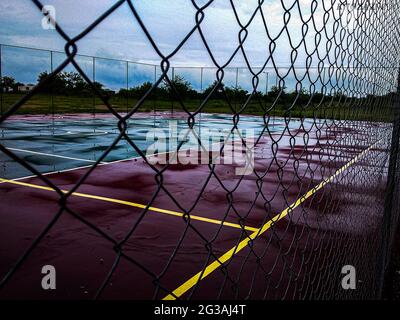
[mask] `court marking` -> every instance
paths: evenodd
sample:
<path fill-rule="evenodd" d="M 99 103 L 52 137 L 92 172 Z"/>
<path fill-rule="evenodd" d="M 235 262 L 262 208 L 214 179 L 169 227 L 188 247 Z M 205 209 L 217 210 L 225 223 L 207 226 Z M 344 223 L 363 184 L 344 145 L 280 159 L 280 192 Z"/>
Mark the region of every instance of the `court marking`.
<path fill-rule="evenodd" d="M 321 189 L 326 185 L 332 182 L 335 178 L 346 170 L 378 144 L 382 139 L 376 142 L 339 169 L 331 176 L 320 183 L 315 187 L 311 189 L 305 194 L 280 213 L 276 215 L 255 231 L 245 239 L 222 255 L 222 256 L 210 264 L 202 270 L 193 276 L 169 294 L 162 299 L 164 300 L 175 300 L 180 297 L 202 280 L 212 273 L 238 253 L 248 246 L 249 242 L 254 240 L 263 234 L 275 224 L 284 218 L 296 208 Z"/>
<path fill-rule="evenodd" d="M 65 133 L 68 135 L 76 135 L 93 136 L 99 136 L 103 135 L 114 134 L 111 132 L 104 131 L 92 132 L 88 132 L 76 130 L 69 130 Z M 62 136 L 66 134 L 55 134 L 54 136 Z"/>
<path fill-rule="evenodd" d="M 16 148 L 4 147 L 7 149 L 13 151 L 32 154 L 45 156 L 49 157 L 60 158 L 69 160 L 73 160 L 78 161 L 95 163 L 97 161 L 93 160 L 85 159 L 71 157 L 58 155 L 54 154 L 39 152 L 26 149 L 20 149 Z M 101 164 L 105 164 L 108 162 L 101 162 Z"/>
<path fill-rule="evenodd" d="M 147 206 L 143 204 L 128 201 L 106 197 L 100 196 L 77 192 L 71 193 L 71 195 L 79 197 L 91 199 L 98 200 L 106 202 L 115 203 L 127 206 L 145 209 Z M 259 229 L 247 226 L 242 227 L 241 225 L 224 221 L 204 217 L 190 214 L 190 219 L 209 223 L 219 225 L 221 225 L 238 229 L 245 229 L 249 231 L 255 231 Z M 52 188 L 35 184 L 28 183 L 0 178 L 0 183 L 11 184 L 26 187 L 48 191 L 57 192 Z M 178 217 L 182 217 L 185 215 L 183 213 L 151 206 L 147 209 L 150 211 L 169 215 Z M 68 193 L 68 190 L 60 190 L 64 193 Z"/>
<path fill-rule="evenodd" d="M 157 157 L 161 155 L 172 154 L 173 152 L 173 157 L 177 156 L 177 152 L 183 152 L 190 151 L 194 146 L 190 146 L 187 148 L 183 148 L 179 150 L 175 150 L 156 153 L 157 154 L 147 155 L 143 158 L 142 156 L 137 156 L 129 158 L 116 160 L 107 162 L 100 162 L 97 166 L 102 166 L 131 161 L 136 160 L 143 159 L 149 159 L 153 157 Z M 91 165 L 84 165 L 86 166 L 81 166 L 60 170 L 53 171 L 49 172 L 41 173 L 41 175 L 45 176 L 67 172 L 75 171 L 81 169 L 91 168 Z M 46 156 L 50 156 L 69 159 L 78 160 L 95 163 L 97 161 L 84 159 L 66 157 L 62 156 L 59 156 L 52 154 L 41 153 L 28 150 L 25 151 L 29 152 L 34 153 Z M 37 177 L 37 175 L 31 175 L 10 179 L 8 180 L 12 181 L 18 181 L 26 179 L 33 178 Z M 211 148 L 215 145 L 221 145 L 217 142 L 210 145 L 209 151 L 215 151 Z M 5 147 L 10 150 L 20 151 L 24 151 L 24 149 L 9 148 Z M 5 183 L 5 182 L 0 181 L 0 184 Z"/>
<path fill-rule="evenodd" d="M 46 176 L 56 174 L 90 168 L 93 166 L 89 165 L 83 165 L 85 166 L 80 166 L 61 170 L 57 170 L 43 173 L 40 175 Z M 144 159 L 142 156 L 136 156 L 131 158 L 122 159 L 106 162 L 100 162 L 98 166 L 110 165 L 113 164 L 130 161 L 135 160 Z M 155 156 L 174 153 L 175 157 L 177 150 L 170 151 L 157 153 L 156 155 L 145 156 L 145 159 L 148 159 Z M 17 181 L 38 177 L 35 174 L 11 179 L 8 180 Z M 84 159 L 73 158 L 69 158 L 69 159 L 95 163 L 96 161 Z M 36 153 L 38 154 L 56 157 L 62 158 L 63 156 L 59 156 L 52 154 L 40 153 Z M 178 151 L 181 152 L 189 151 L 193 146 L 189 146 L 188 148 L 183 148 Z M 100 131 L 102 135 L 103 134 L 110 134 L 110 132 Z M 209 146 L 211 147 L 219 143 L 214 143 Z M 0 185 L 5 182 L 0 181 Z M 20 151 L 25 150 L 23 149 L 19 149 Z M 214 120 L 220 120 L 219 118 Z M 68 159 L 68 157 L 64 157 L 64 158 Z M 8 148 L 11 150 L 13 148 Z M 18 150 L 17 148 L 13 150 Z M 31 152 L 33 151 L 27 150 Z"/>
<path fill-rule="evenodd" d="M 67 172 L 75 171 L 81 169 L 91 168 L 93 166 L 91 165 L 83 165 L 85 166 L 80 166 L 67 169 L 60 170 L 42 173 L 40 174 L 44 176 L 45 176 L 62 173 Z M 141 156 L 137 156 L 135 157 L 125 159 L 121 159 L 108 162 L 100 162 L 98 165 L 99 167 L 102 166 L 114 164 L 131 161 L 136 160 L 145 159 Z M 28 175 L 30 176 L 26 176 L 10 179 L 8 180 L 12 181 L 18 181 L 31 178 L 36 178 L 39 176 L 35 175 Z M 172 153 L 176 151 L 171 151 L 167 152 L 158 153 L 155 155 L 147 156 L 144 158 L 148 159 L 155 156 Z M 184 149 L 183 149 L 180 151 L 188 151 Z M 89 160 L 94 163 L 97 161 L 95 161 Z M 0 181 L 0 184 L 5 182 Z"/>

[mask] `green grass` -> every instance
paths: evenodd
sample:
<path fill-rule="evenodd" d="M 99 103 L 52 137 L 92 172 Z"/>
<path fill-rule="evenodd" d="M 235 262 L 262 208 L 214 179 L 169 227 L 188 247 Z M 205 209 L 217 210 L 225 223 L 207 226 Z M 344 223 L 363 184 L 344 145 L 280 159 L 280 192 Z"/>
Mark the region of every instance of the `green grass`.
<path fill-rule="evenodd" d="M 360 120 L 381 121 L 390 121 L 391 118 L 389 112 L 383 111 L 392 109 L 381 105 L 377 106 L 371 106 L 363 108 L 359 106 L 355 108 L 354 103 L 340 103 L 339 107 L 337 103 L 325 103 L 319 106 L 315 105 L 311 105 L 305 108 L 297 104 L 289 113 L 283 104 L 276 104 L 272 109 L 267 112 L 266 110 L 271 108 L 271 102 L 266 102 L 262 107 L 257 101 L 251 101 L 241 114 L 258 115 L 282 116 L 301 117 L 314 117 L 318 118 Z M 23 106 L 19 108 L 15 114 L 51 114 L 80 113 L 104 113 L 109 112 L 106 106 L 99 98 L 78 96 L 63 96 L 61 95 L 53 96 L 46 94 L 37 94 L 27 101 Z M 157 100 L 149 98 L 143 104 L 137 111 L 142 112 L 165 111 L 184 111 L 177 101 Z M 125 112 L 137 104 L 137 100 L 116 95 L 108 101 L 117 112 Z M 208 113 L 233 113 L 226 101 L 214 99 L 210 99 L 201 111 Z M 1 109 L 3 114 L 6 111 L 15 103 L 25 95 L 21 93 L 3 93 L 1 97 Z M 187 109 L 192 112 L 198 108 L 201 102 L 200 100 L 189 100 L 184 102 Z M 243 102 L 237 101 L 234 106 L 238 112 Z M 291 104 L 286 102 L 286 106 Z"/>

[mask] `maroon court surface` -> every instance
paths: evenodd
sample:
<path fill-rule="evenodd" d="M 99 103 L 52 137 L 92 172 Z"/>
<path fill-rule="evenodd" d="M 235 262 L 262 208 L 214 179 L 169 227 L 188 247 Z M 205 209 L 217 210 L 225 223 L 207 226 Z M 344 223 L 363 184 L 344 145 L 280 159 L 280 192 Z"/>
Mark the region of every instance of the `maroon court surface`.
<path fill-rule="evenodd" d="M 52 227 L 33 249 L 0 291 L 0 298 L 67 299 L 91 299 L 106 279 L 113 265 L 117 264 L 99 299 L 161 299 L 178 287 L 271 219 L 374 143 L 363 139 L 370 136 L 368 132 L 359 132 L 349 127 L 334 127 L 318 130 L 312 127 L 304 144 L 305 131 L 299 130 L 274 137 L 278 142 L 274 147 L 270 136 L 263 137 L 255 151 L 255 175 L 237 176 L 233 165 L 218 164 L 212 175 L 209 165 L 170 165 L 162 174 L 162 180 L 156 179 L 155 173 L 143 159 L 132 160 L 97 167 L 76 191 L 81 194 L 99 196 L 107 199 L 94 199 L 74 193 L 66 199 L 66 207 Z M 374 206 L 379 207 L 384 186 L 377 173 L 373 184 L 359 179 L 364 174 L 370 174 L 386 163 L 385 141 L 378 143 L 354 164 L 338 176 L 336 180 L 315 193 L 283 219 L 272 225 L 269 230 L 253 241 L 223 266 L 217 269 L 183 294 L 181 298 L 211 299 L 222 298 L 299 298 L 313 295 L 319 286 L 337 286 L 335 280 L 329 279 L 336 270 L 329 268 L 333 252 L 343 246 L 350 250 L 353 241 L 362 242 L 372 240 L 379 216 L 361 216 L 364 208 Z M 19 180 L 29 186 L 6 182 L 0 183 L 0 277 L 4 276 L 60 210 L 60 196 L 55 192 L 35 188 L 46 184 L 37 177 Z M 46 175 L 61 190 L 71 190 L 88 168 Z M 53 265 L 56 269 L 56 290 L 43 290 L 41 268 L 45 265 Z M 164 210 L 180 213 L 190 209 L 189 215 L 212 219 L 213 222 L 196 219 L 187 220 Z M 130 236 L 120 247 L 124 255 L 118 259 L 119 250 L 115 244 L 123 241 L 133 228 Z M 106 238 L 82 220 L 98 228 L 111 239 Z M 150 204 L 152 208 L 146 211 L 139 206 Z M 228 222 L 233 225 L 220 225 L 218 221 Z M 352 259 L 359 259 L 353 251 Z M 250 227 L 244 230 L 240 225 Z"/>

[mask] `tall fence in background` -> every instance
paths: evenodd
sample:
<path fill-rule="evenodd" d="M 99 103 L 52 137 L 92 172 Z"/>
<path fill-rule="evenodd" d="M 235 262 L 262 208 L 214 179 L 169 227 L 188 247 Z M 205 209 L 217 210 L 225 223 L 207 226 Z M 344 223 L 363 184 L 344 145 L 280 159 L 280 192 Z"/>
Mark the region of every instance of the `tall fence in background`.
<path fill-rule="evenodd" d="M 1 115 L 14 103 L 18 100 L 19 95 L 30 90 L 37 84 L 41 73 L 51 73 L 54 69 L 65 57 L 65 53 L 58 51 L 11 45 L 0 44 L 0 78 L 9 77 L 15 81 L 15 89 L 2 85 L 0 92 L 0 109 Z M 100 83 L 104 89 L 117 94 L 122 90 L 126 90 L 143 85 L 145 83 L 155 83 L 162 74 L 162 68 L 158 65 L 133 61 L 85 55 L 77 55 L 76 59 L 94 83 Z M 90 112 L 94 115 L 98 112 L 107 112 L 106 106 L 96 96 L 95 91 L 91 90 L 79 95 L 82 99 L 75 102 L 74 108 L 59 108 L 60 102 L 54 98 L 64 94 L 47 93 L 48 101 L 43 97 L 38 104 L 41 108 L 37 110 L 33 109 L 27 110 L 23 106 L 20 111 L 24 113 L 45 113 L 49 114 L 83 112 Z M 257 91 L 266 97 L 273 89 L 278 91 L 282 89 L 289 93 L 296 93 L 299 81 L 298 77 L 290 74 L 291 66 L 264 66 L 258 80 Z M 166 74 L 172 79 L 179 77 L 189 84 L 190 88 L 200 94 L 213 85 L 218 68 L 210 66 L 171 66 Z M 236 90 L 244 90 L 249 96 L 252 90 L 251 75 L 247 67 L 224 67 L 224 87 Z M 331 68 L 318 66 L 305 68 L 298 66 L 296 68 L 298 73 L 303 75 L 303 83 L 302 90 L 312 86 L 312 90 L 316 92 L 325 90 L 325 94 L 332 94 L 323 85 Z M 63 71 L 79 74 L 74 66 L 68 65 Z M 157 102 L 154 98 L 150 98 L 152 111 L 157 111 Z M 321 77 L 321 82 L 313 82 L 304 75 L 310 74 L 315 78 Z M 126 99 L 126 107 L 119 110 L 127 111 L 133 103 Z M 167 110 L 174 111 L 173 94 Z M 372 90 L 366 94 L 374 95 L 374 91 Z M 235 101 L 235 107 L 241 102 Z M 158 111 L 165 111 L 165 106 Z M 30 64 L 26 65 L 28 59 Z M 7 95 L 8 99 L 3 96 Z"/>
<path fill-rule="evenodd" d="M 0 78 L 7 77 L 14 78 L 16 88 L 3 86 L 1 91 L 0 106 L 1 114 L 17 100 L 17 98 L 7 100 L 3 98 L 4 93 L 23 93 L 32 89 L 38 82 L 40 73 L 51 73 L 54 69 L 65 57 L 65 53 L 60 51 L 4 44 L 0 44 Z M 93 82 L 101 83 L 105 89 L 117 93 L 122 89 L 128 90 L 133 87 L 141 86 L 146 82 L 155 83 L 162 73 L 161 66 L 154 64 L 103 57 L 84 55 L 77 55 L 76 59 Z M 170 78 L 180 77 L 189 83 L 192 89 L 200 93 L 213 84 L 217 68 L 208 66 L 172 66 L 168 72 Z M 224 83 L 227 87 L 251 91 L 251 75 L 246 67 L 227 67 Z M 259 91 L 263 94 L 267 94 L 272 87 L 279 87 L 279 78 L 273 67 L 267 67 L 260 78 Z M 49 93 L 49 114 L 57 114 L 57 106 L 54 100 L 55 94 Z M 86 106 L 91 101 L 92 113 L 96 113 L 95 92 L 86 94 Z M 295 88 L 295 79 L 286 82 L 292 92 Z M 78 73 L 74 66 L 67 66 L 64 71 Z M 171 110 L 173 111 L 174 105 L 171 101 Z M 75 112 L 80 112 L 78 105 Z M 316 67 L 314 72 L 320 72 Z M 289 67 L 282 67 L 282 71 Z M 30 64 L 26 65 L 28 59 Z M 127 105 L 127 110 L 131 106 Z M 86 107 L 85 111 L 90 110 Z M 325 77 L 325 68 L 323 72 Z"/>

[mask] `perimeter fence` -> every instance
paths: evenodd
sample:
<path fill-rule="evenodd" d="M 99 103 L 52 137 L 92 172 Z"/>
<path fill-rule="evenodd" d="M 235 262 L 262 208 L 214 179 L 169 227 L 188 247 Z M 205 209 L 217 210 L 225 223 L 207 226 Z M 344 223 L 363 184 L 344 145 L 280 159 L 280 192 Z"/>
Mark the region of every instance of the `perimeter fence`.
<path fill-rule="evenodd" d="M 139 273 L 148 280 L 143 298 L 187 299 L 196 298 L 223 299 L 367 299 L 380 297 L 399 213 L 399 47 L 400 1 L 335 1 L 257 1 L 246 4 L 246 10 L 234 0 L 221 4 L 215 1 L 189 1 L 193 12 L 193 26 L 175 48 L 167 53 L 160 49 L 160 39 L 156 39 L 133 1 L 119 0 L 72 39 L 48 13 L 49 22 L 65 41 L 65 53 L 2 46 L 2 78 L 12 75 L 13 62 L 6 67 L 6 59 L 16 59 L 15 51 L 27 50 L 43 56 L 39 72 L 48 71 L 28 92 L 13 96 L 2 81 L 2 111 L 0 127 L 19 113 L 68 113 L 71 107 L 60 108 L 56 100 L 68 95 L 56 86 L 63 71 L 71 70 L 79 75 L 78 87 L 68 88 L 84 94 L 73 107 L 85 112 L 106 112 L 117 121 L 115 137 L 94 163 L 83 172 L 72 188 L 66 191 L 24 159 L 0 142 L 0 151 L 36 176 L 42 185 L 54 190 L 58 196 L 57 209 L 48 223 L 1 276 L 1 290 L 11 287 L 19 271 L 62 217 L 68 216 L 88 227 L 114 251 L 114 258 L 106 274 L 98 280 L 94 298 L 107 297 L 119 268 L 131 267 L 132 272 L 125 275 L 128 279 Z M 186 170 L 184 176 L 177 175 L 170 184 L 171 174 L 178 169 L 171 156 L 163 165 L 155 165 L 128 132 L 128 122 L 150 112 L 168 110 L 178 112 L 188 131 L 195 128 L 200 114 L 224 114 L 232 132 L 249 122 L 249 113 L 263 124 L 251 151 L 242 137 L 239 142 L 256 157 L 250 174 L 226 178 L 230 167 L 211 163 L 201 166 L 201 180 L 196 170 Z M 152 173 L 152 193 L 138 214 L 132 217 L 121 240 L 94 223 L 71 204 L 76 193 L 101 167 L 102 162 L 122 139 L 144 160 L 145 169 Z M 79 56 L 79 42 L 122 7 L 126 5 L 149 45 L 160 58 L 157 66 L 126 61 Z M 164 246 L 158 262 L 151 264 L 144 257 L 146 249 L 132 250 L 132 239 L 143 232 L 144 221 L 164 197 L 183 215 L 176 223 L 181 226 L 174 242 Z M 238 35 L 229 41 L 236 44 L 228 59 L 222 63 L 215 56 L 215 47 L 203 28 L 209 13 L 222 8 L 234 14 Z M 173 59 L 194 36 L 202 44 L 204 53 L 212 63 L 211 67 L 181 68 L 170 65 Z M 254 67 L 248 52 L 247 41 L 254 32 L 263 32 L 264 64 Z M 213 229 L 203 229 L 194 217 L 207 209 L 215 212 L 219 225 Z M 36 97 L 49 96 L 49 111 L 32 107 Z M 224 232 L 227 222 L 239 226 L 237 234 L 227 236 Z M 123 168 L 126 178 L 139 173 L 137 165 Z M 232 62 L 240 55 L 245 67 L 231 68 Z M 283 68 L 276 64 L 283 55 L 290 63 Z M 3 179 L 3 188 L 15 186 L 16 181 Z M 280 130 L 272 130 L 274 120 L 281 124 Z M 32 0 L 38 10 L 42 11 L 43 3 Z M 188 184 L 187 180 L 199 179 L 198 185 Z M 186 142 L 180 141 L 176 151 L 183 149 Z M 351 277 L 353 267 L 356 272 L 355 283 Z M 263 27 L 255 30 L 251 27 L 258 23 Z M 125 290 L 124 295 L 131 298 L 132 292 Z M 223 158 L 225 145 L 218 151 Z"/>

